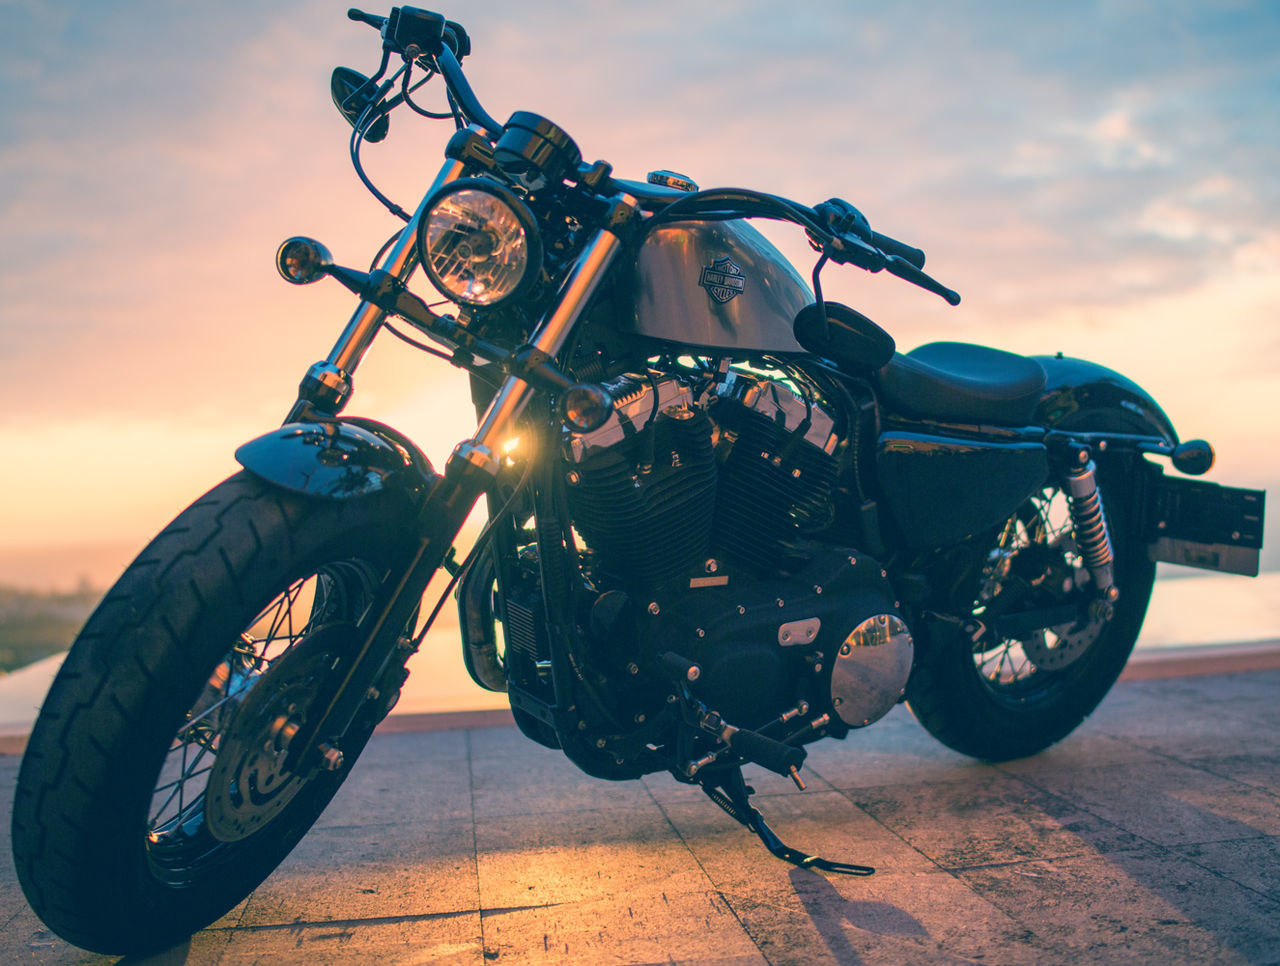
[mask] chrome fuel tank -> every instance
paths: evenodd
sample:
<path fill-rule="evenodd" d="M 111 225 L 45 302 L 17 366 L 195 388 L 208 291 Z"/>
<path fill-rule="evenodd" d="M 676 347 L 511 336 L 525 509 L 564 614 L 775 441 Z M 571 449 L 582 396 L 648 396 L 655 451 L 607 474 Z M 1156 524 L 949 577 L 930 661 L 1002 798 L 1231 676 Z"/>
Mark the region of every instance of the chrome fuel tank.
<path fill-rule="evenodd" d="M 761 233 L 743 221 L 719 222 L 679 222 L 652 230 L 641 246 L 636 259 L 633 331 L 639 335 L 692 347 L 733 352 L 803 353 L 791 330 L 797 312 L 814 301 L 810 288 L 783 256 Z"/>

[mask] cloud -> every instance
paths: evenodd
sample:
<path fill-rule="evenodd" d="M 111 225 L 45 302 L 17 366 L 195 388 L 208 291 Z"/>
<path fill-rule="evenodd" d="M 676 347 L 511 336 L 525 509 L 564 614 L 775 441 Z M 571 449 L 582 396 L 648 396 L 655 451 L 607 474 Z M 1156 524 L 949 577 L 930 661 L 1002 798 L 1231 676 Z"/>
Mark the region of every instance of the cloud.
<path fill-rule="evenodd" d="M 680 169 L 701 183 L 751 185 L 813 202 L 837 194 L 864 208 L 875 226 L 928 248 L 931 268 L 966 296 L 959 310 L 889 278 L 833 269 L 823 278 L 833 295 L 867 310 L 907 345 L 942 335 L 1045 352 L 1069 343 L 1182 372 L 1169 331 L 1229 322 L 1231 353 L 1215 360 L 1211 376 L 1265 397 L 1278 354 L 1264 306 L 1279 301 L 1272 248 L 1280 207 L 1280 134 L 1269 120 L 1280 97 L 1280 13 L 1272 5 L 1110 2 L 1064 5 L 795 2 L 782 13 L 770 3 L 475 3 L 455 12 L 473 34 L 468 76 L 495 116 L 534 109 L 567 128 L 588 158 L 606 157 L 630 177 L 654 168 Z M 55 5 L 7 2 L 0 46 L 0 246 L 0 348 L 9 364 L 0 397 L 0 428 L 73 427 L 87 411 L 109 424 L 144 426 L 157 409 L 177 421 L 220 421 L 236 439 L 268 427 L 285 410 L 304 367 L 327 352 L 354 303 L 336 284 L 294 290 L 275 278 L 271 260 L 278 240 L 300 231 L 323 239 L 342 263 L 362 266 L 397 223 L 363 192 L 346 163 L 347 128 L 328 103 L 328 70 L 338 63 L 370 71 L 380 55 L 375 32 L 345 19 L 345 4 L 285 0 L 267 7 L 244 0 L 203 7 L 151 0 L 109 8 L 78 0 Z M 365 152 L 371 177 L 402 204 L 412 206 L 436 169 L 449 126 L 395 115 L 389 140 Z M 423 391 L 426 369 L 378 344 L 357 378 L 358 400 L 401 415 L 446 400 Z M 782 242 L 807 274 L 809 250 L 794 231 Z M 1171 376 L 1161 391 L 1203 399 Z M 1141 338 L 1160 340 L 1159 350 L 1143 357 Z M 1140 321 L 1160 315 L 1166 330 Z"/>

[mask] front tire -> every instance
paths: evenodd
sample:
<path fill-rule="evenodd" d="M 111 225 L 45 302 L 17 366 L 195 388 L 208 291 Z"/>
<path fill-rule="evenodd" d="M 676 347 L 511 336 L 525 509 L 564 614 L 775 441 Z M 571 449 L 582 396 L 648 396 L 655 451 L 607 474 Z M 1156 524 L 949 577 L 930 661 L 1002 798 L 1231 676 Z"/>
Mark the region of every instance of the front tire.
<path fill-rule="evenodd" d="M 922 622 L 918 635 L 920 647 L 905 698 L 914 715 L 933 736 L 952 749 L 983 760 L 1000 761 L 1033 755 L 1069 735 L 1096 707 L 1122 672 L 1139 634 L 1153 588 L 1155 571 L 1137 534 L 1137 483 L 1145 467 L 1141 459 L 1099 458 L 1097 472 L 1114 553 L 1114 584 L 1120 593 L 1109 619 L 1094 615 L 1014 637 L 987 633 L 974 642 L 958 625 L 937 620 Z M 1058 486 L 1048 486 L 1015 513 L 990 543 L 960 595 L 972 604 L 955 608 L 965 618 L 982 622 L 997 595 L 1019 576 L 1042 583 L 1026 600 L 1049 608 L 1080 593 L 1091 594 L 1092 581 L 1074 545 L 1066 497 Z M 1086 424 L 1097 430 L 1142 432 L 1119 418 L 1128 414 L 1105 413 Z"/>
<path fill-rule="evenodd" d="M 215 920 L 251 892 L 287 855 L 336 792 L 388 703 L 369 704 L 343 741 L 342 758 L 310 779 L 292 775 L 283 764 L 289 729 L 306 720 L 310 700 L 351 644 L 353 627 L 385 572 L 405 560 L 401 501 L 386 492 L 346 501 L 320 501 L 290 494 L 243 472 L 221 484 L 185 511 L 139 555 L 91 616 L 60 669 L 34 728 L 20 770 L 13 814 L 13 850 L 20 882 L 35 912 L 54 931 L 75 945 L 105 953 L 138 954 L 170 947 Z"/>

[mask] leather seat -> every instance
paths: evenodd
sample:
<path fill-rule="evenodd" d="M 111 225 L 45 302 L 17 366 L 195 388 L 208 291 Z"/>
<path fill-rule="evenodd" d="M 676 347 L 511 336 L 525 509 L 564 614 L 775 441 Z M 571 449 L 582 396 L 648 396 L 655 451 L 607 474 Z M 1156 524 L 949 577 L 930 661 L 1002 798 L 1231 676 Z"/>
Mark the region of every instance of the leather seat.
<path fill-rule="evenodd" d="M 935 342 L 923 345 L 905 354 L 898 353 L 877 373 L 876 380 L 883 397 L 895 407 L 913 416 L 956 422 L 986 422 L 1004 425 L 1024 425 L 1031 422 L 1046 382 L 1046 374 L 1042 366 L 1033 359 L 980 345 L 952 342 Z"/>

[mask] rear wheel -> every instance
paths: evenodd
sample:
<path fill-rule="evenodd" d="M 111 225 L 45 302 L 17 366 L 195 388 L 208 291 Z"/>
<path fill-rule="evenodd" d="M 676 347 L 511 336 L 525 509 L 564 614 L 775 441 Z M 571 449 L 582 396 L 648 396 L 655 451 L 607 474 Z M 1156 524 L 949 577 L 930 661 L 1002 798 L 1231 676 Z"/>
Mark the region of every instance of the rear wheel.
<path fill-rule="evenodd" d="M 14 857 L 21 883 L 35 911 L 49 927 L 75 945 L 106 953 L 141 953 L 171 946 L 213 921 L 250 893 L 290 851 L 336 792 L 393 695 L 370 701 L 338 750 L 330 749 L 325 769 L 308 777 L 289 771 L 287 743 L 307 719 L 320 686 L 351 651 L 355 625 L 384 573 L 405 558 L 399 502 L 386 493 L 345 501 L 314 501 L 286 493 L 242 473 L 221 484 L 177 518 L 132 564 L 93 614 L 64 663 L 36 722 L 20 771 L 13 818 Z"/>
<path fill-rule="evenodd" d="M 1141 464 L 1099 459 L 1097 472 L 1114 553 L 1114 583 L 1120 595 L 1110 609 L 1100 602 L 1073 535 L 1067 496 L 1054 485 L 1031 497 L 1006 523 L 982 555 L 967 586 L 972 599 L 966 627 L 934 620 L 919 628 L 920 647 L 906 697 L 914 714 L 933 736 L 955 750 L 984 760 L 1005 760 L 1034 754 L 1070 734 L 1096 707 L 1121 673 L 1140 631 L 1153 586 L 1155 569 L 1132 529 L 1137 514 L 1133 494 L 1134 473 L 1142 472 Z M 1002 632 L 1025 614 L 1070 611 L 1072 603 L 1079 604 L 1074 614 L 1043 627 Z M 1006 620 L 1000 610 L 1011 594 L 1017 599 L 1015 620 Z"/>

